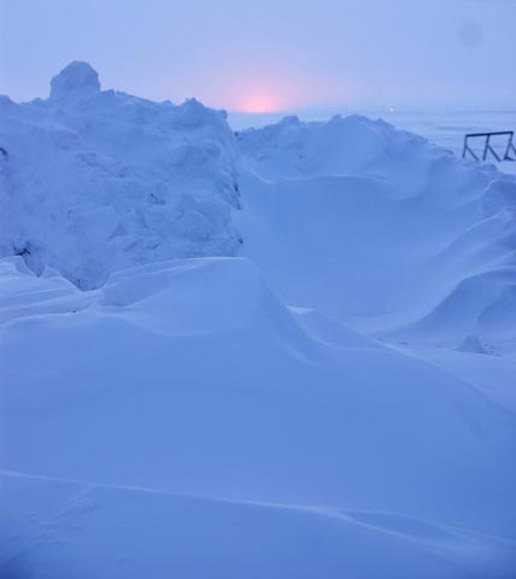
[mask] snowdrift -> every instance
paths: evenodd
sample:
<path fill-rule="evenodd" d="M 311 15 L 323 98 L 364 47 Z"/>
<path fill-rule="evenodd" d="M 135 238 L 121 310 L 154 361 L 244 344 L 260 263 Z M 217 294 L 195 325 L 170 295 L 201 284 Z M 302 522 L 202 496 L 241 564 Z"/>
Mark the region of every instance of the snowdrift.
<path fill-rule="evenodd" d="M 234 137 L 226 123 L 224 113 L 208 109 L 193 99 L 177 107 L 168 102 L 156 103 L 111 90 L 101 91 L 97 74 L 87 63 L 73 62 L 53 79 L 50 98 L 17 105 L 4 96 L 0 102 L 0 145 L 8 154 L 0 154 L 0 205 L 2 216 L 0 236 L 0 255 L 22 255 L 34 271 L 41 272 L 46 265 L 53 267 L 84 290 L 104 284 L 110 272 L 153 261 L 182 257 L 210 255 L 234 255 L 240 246 L 238 233 L 231 226 L 230 209 L 238 205 L 236 186 Z"/>
<path fill-rule="evenodd" d="M 264 283 L 254 264 L 242 258 L 187 259 L 148 265 L 118 273 L 99 291 L 82 292 L 53 272 L 39 278 L 25 268 L 21 257 L 3 259 L 4 304 L 17 304 L 1 325 L 2 423 L 5 434 L 2 451 L 6 496 L 16 505 L 4 531 L 0 561 L 5 572 L 18 565 L 44 569 L 47 575 L 75 576 L 79 553 L 88 553 L 87 568 L 96 576 L 125 577 L 133 557 L 140 577 L 146 564 L 158 577 L 175 570 L 189 576 L 226 576 L 236 571 L 264 577 L 260 560 L 270 576 L 294 575 L 340 577 L 345 570 L 369 578 L 379 564 L 394 575 L 409 577 L 424 562 L 427 577 L 485 577 L 495 569 L 504 578 L 513 569 L 516 468 L 512 459 L 516 432 L 514 416 L 498 400 L 444 371 L 354 334 L 321 316 L 282 305 Z M 28 523 L 17 511 L 26 493 L 34 498 L 27 511 Z M 117 537 L 107 550 L 98 546 L 113 531 Z M 160 554 L 154 563 L 149 562 L 151 543 Z M 268 564 L 260 558 L 281 537 L 281 543 L 267 552 Z M 137 548 L 145 531 L 147 546 Z M 370 548 L 380 557 L 371 562 Z"/>
<path fill-rule="evenodd" d="M 193 99 L 179 106 L 152 102 L 114 91 L 101 91 L 97 73 L 86 63 L 74 62 L 52 80 L 50 98 L 17 105 L 4 96 L 0 101 L 0 474 L 0 577 L 16 578 L 279 578 L 513 579 L 516 567 L 516 331 L 516 180 L 487 165 L 467 164 L 416 136 L 362 117 L 334 118 L 327 123 L 304 123 L 293 117 L 266 128 L 232 133 L 222 112 L 211 111 Z"/>
<path fill-rule="evenodd" d="M 514 329 L 516 278 L 516 178 L 498 172 L 493 166 L 468 163 L 410 133 L 400 132 L 383 122 L 360 117 L 334 118 L 326 123 L 303 123 L 293 117 L 268 127 L 239 132 L 238 139 L 247 170 L 241 179 L 245 212 L 235 217 L 245 239 L 244 252 L 260 267 L 271 284 L 288 303 L 318 309 L 352 327 L 378 337 L 457 348 L 470 334 L 496 352 L 514 351 L 516 340 Z"/>

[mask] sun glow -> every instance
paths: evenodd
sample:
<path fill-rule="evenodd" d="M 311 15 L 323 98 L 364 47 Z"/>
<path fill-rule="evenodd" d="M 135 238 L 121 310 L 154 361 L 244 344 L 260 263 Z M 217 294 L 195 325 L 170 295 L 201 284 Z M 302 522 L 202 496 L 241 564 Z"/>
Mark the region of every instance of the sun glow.
<path fill-rule="evenodd" d="M 333 101 L 338 96 L 342 94 L 342 86 L 332 84 L 313 76 L 305 78 L 300 76 L 290 76 L 287 71 L 271 70 L 266 71 L 259 69 L 252 71 L 229 68 L 219 73 L 212 87 L 206 87 L 206 96 L 203 100 L 211 106 L 223 108 L 236 113 L 261 114 L 284 114 L 305 108 L 313 108 Z M 348 100 L 350 96 L 350 88 L 348 85 L 345 92 Z"/>
<path fill-rule="evenodd" d="M 244 99 L 242 104 L 239 108 L 241 112 L 252 113 L 269 113 L 278 112 L 281 108 L 278 101 L 273 98 L 274 97 L 263 95 L 256 95 Z"/>

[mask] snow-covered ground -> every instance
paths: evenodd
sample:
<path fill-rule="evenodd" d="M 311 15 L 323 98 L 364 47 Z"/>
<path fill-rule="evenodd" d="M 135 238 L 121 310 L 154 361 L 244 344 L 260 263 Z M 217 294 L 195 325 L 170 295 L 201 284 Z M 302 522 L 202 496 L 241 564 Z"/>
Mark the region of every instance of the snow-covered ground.
<path fill-rule="evenodd" d="M 0 577 L 19 578 L 332 578 L 513 579 L 516 569 L 516 178 L 488 166 L 465 162 L 419 137 L 358 116 L 308 124 L 291 117 L 278 124 L 233 135 L 223 115 L 192 101 L 180 106 L 154 103 L 99 89 L 95 73 L 77 63 L 54 80 L 51 99 L 22 105 L 1 101 L 0 145 L 3 149 L 0 204 L 3 216 L 0 270 L 0 493 Z"/>

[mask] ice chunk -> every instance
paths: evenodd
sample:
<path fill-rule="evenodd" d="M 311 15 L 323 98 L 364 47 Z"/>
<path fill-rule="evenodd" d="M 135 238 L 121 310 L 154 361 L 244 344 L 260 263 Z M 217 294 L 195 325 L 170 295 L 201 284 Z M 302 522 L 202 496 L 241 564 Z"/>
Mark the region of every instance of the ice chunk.
<path fill-rule="evenodd" d="M 98 74 L 88 63 L 79 61 L 73 61 L 62 70 L 59 74 L 52 78 L 51 83 L 50 99 L 72 98 L 98 92 L 100 91 L 100 84 Z"/>

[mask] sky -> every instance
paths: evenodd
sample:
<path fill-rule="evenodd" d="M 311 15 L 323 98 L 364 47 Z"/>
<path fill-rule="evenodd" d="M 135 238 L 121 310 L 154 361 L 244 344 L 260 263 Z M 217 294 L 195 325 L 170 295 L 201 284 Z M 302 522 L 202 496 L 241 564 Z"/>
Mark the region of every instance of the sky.
<path fill-rule="evenodd" d="M 87 60 L 99 73 L 103 88 L 114 88 L 152 99 L 179 102 L 194 96 L 209 106 L 243 112 L 294 112 L 302 110 L 395 109 L 516 109 L 515 38 L 516 0 L 122 0 L 0 0 L 0 93 L 19 101 L 48 96 L 49 80 L 72 60 Z"/>

